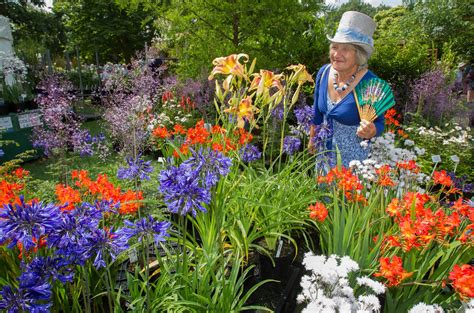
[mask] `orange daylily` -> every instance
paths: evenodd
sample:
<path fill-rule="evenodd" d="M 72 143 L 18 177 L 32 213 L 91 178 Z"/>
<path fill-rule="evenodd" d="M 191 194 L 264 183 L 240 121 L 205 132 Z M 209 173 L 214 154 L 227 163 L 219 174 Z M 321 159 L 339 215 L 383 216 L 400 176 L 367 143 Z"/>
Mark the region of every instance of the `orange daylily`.
<path fill-rule="evenodd" d="M 268 94 L 270 88 L 275 87 L 278 89 L 277 95 L 280 95 L 283 91 L 283 87 L 281 83 L 281 80 L 283 76 L 282 74 L 274 74 L 273 72 L 266 70 L 260 70 L 260 74 L 253 74 L 254 78 L 251 83 L 249 91 L 257 89 L 257 97 L 263 94 L 266 95 Z"/>
<path fill-rule="evenodd" d="M 290 82 L 291 81 L 296 81 L 298 85 L 301 85 L 305 83 L 305 82 L 309 82 L 314 83 L 312 76 L 307 72 L 306 67 L 305 65 L 299 64 L 297 65 L 292 65 L 287 67 L 287 69 L 293 70 L 294 72 L 291 76 Z"/>
<path fill-rule="evenodd" d="M 208 78 L 210 80 L 214 79 L 214 75 L 221 74 L 228 75 L 228 77 L 224 80 L 223 85 L 224 90 L 230 90 L 230 84 L 234 76 L 239 77 L 245 77 L 245 72 L 244 67 L 239 61 L 240 58 L 244 57 L 244 63 L 248 62 L 248 54 L 233 54 L 226 57 L 220 57 L 213 60 L 213 65 L 215 66 Z"/>
<path fill-rule="evenodd" d="M 250 96 L 246 97 L 246 98 L 242 99 L 236 108 L 234 107 L 224 110 L 224 112 L 227 112 L 236 114 L 238 128 L 243 128 L 245 124 L 245 120 L 249 121 L 253 121 L 254 117 L 254 113 L 260 112 L 259 111 L 256 107 L 252 105 L 252 100 Z"/>

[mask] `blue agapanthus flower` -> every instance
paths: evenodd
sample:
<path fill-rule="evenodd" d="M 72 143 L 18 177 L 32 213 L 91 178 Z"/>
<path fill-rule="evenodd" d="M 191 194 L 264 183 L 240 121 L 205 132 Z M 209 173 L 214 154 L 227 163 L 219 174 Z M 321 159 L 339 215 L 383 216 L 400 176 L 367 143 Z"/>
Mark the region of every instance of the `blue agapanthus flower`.
<path fill-rule="evenodd" d="M 60 257 L 50 257 L 52 256 L 45 257 L 39 256 L 41 257 L 35 257 L 30 263 L 22 264 L 22 273 L 18 279 L 21 286 L 33 286 L 39 282 L 44 281 L 59 281 L 64 284 L 71 281 L 73 277 L 73 272 L 68 261 Z"/>
<path fill-rule="evenodd" d="M 62 223 L 60 210 L 55 204 L 48 204 L 46 205 L 41 202 L 34 201 L 30 204 L 24 203 L 24 197 L 20 195 L 20 204 L 12 204 L 4 205 L 3 210 L 0 210 L 0 244 L 10 241 L 8 247 L 13 248 L 19 241 L 27 251 L 37 246 L 36 240 L 52 232 Z"/>
<path fill-rule="evenodd" d="M 84 248 L 85 258 L 89 259 L 94 257 L 93 265 L 97 268 L 106 267 L 106 263 L 104 257 L 108 255 L 111 257 L 112 261 L 116 259 L 117 255 L 129 248 L 128 241 L 128 236 L 126 236 L 120 231 L 114 231 L 112 227 L 108 230 L 99 228 L 94 230 L 85 236 L 85 240 L 83 240 L 82 245 Z"/>
<path fill-rule="evenodd" d="M 198 209 L 203 212 L 207 211 L 203 204 L 209 204 L 211 200 L 211 195 L 209 187 L 202 185 L 200 176 L 191 168 L 187 164 L 183 163 L 178 167 L 172 166 L 165 170 L 161 171 L 159 179 L 160 183 L 159 189 L 170 212 L 185 215 L 190 212 L 195 217 Z"/>
<path fill-rule="evenodd" d="M 0 148 L 0 157 L 3 157 L 5 154 L 4 150 Z"/>
<path fill-rule="evenodd" d="M 52 292 L 51 291 L 51 285 L 46 282 L 38 282 L 38 284 L 30 287 L 32 288 L 26 288 L 20 284 L 20 289 L 14 289 L 10 286 L 4 286 L 0 294 L 3 296 L 0 300 L 0 309 L 10 313 L 31 312 L 42 313 L 50 312 L 50 308 L 52 305 L 50 302 Z"/>
<path fill-rule="evenodd" d="M 292 136 L 288 136 L 284 138 L 283 143 L 283 152 L 289 155 L 291 155 L 298 151 L 300 148 L 301 144 L 301 140 L 297 137 Z"/>
<path fill-rule="evenodd" d="M 165 241 L 169 235 L 167 232 L 171 224 L 170 222 L 164 221 L 158 222 L 151 216 L 145 217 L 140 219 L 134 223 L 125 219 L 124 223 L 126 226 L 121 229 L 120 232 L 128 237 L 128 238 L 137 237 L 138 241 L 146 240 L 149 237 L 153 237 L 156 244 Z"/>
<path fill-rule="evenodd" d="M 261 158 L 262 154 L 257 146 L 252 144 L 247 144 L 241 148 L 239 152 L 241 157 L 242 161 L 248 163 L 252 162 Z"/>
<path fill-rule="evenodd" d="M 150 180 L 149 174 L 153 171 L 153 167 L 151 165 L 151 161 L 144 161 L 138 156 L 135 160 L 132 156 L 127 158 L 128 167 L 119 168 L 116 176 L 120 179 L 125 179 L 132 180 L 138 178 L 141 180 Z"/>
<path fill-rule="evenodd" d="M 197 151 L 190 149 L 192 155 L 189 159 L 184 162 L 185 166 L 186 166 L 196 173 L 196 175 L 202 177 L 205 186 L 209 187 L 215 186 L 219 180 L 221 176 L 225 176 L 229 173 L 232 162 L 230 158 L 226 157 L 221 153 L 213 150 L 209 148 L 205 149 L 201 149 Z"/>
<path fill-rule="evenodd" d="M 294 112 L 294 113 L 296 117 L 299 128 L 303 130 L 306 135 L 309 135 L 311 124 L 312 124 L 313 110 L 310 106 L 306 105 L 303 105 L 295 107 Z"/>
<path fill-rule="evenodd" d="M 333 131 L 331 126 L 326 122 L 316 126 L 315 131 L 315 135 L 313 139 L 313 143 L 317 151 L 321 151 L 326 150 L 326 144 L 328 140 L 332 138 L 333 134 Z"/>

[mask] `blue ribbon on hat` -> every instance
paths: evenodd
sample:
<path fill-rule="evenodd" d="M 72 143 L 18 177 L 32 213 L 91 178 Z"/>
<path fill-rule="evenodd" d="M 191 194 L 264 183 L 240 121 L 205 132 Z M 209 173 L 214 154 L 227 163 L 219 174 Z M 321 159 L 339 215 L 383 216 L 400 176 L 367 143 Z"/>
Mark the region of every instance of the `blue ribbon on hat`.
<path fill-rule="evenodd" d="M 356 31 L 352 29 L 338 29 L 336 33 L 337 34 L 348 36 L 355 40 L 355 41 L 367 44 L 373 47 L 373 39 L 370 37 L 360 32 Z"/>

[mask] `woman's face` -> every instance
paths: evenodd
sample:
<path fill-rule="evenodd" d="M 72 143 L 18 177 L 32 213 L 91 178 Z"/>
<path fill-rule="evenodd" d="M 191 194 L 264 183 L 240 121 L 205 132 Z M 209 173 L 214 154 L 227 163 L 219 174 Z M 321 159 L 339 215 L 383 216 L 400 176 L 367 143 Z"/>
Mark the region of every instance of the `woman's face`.
<path fill-rule="evenodd" d="M 352 71 L 357 65 L 356 49 L 353 45 L 349 44 L 337 43 L 332 43 L 330 47 L 330 58 L 331 64 L 334 69 L 339 72 Z"/>

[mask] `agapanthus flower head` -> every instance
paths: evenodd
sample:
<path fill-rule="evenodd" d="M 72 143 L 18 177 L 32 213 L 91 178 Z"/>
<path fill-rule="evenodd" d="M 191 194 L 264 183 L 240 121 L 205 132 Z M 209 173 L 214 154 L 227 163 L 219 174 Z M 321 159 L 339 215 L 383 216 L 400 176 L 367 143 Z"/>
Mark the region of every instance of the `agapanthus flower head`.
<path fill-rule="evenodd" d="M 169 236 L 167 232 L 172 223 L 165 221 L 158 222 L 150 214 L 150 216 L 142 218 L 138 220 L 134 223 L 125 219 L 124 223 L 127 227 L 124 227 L 120 230 L 121 233 L 126 235 L 128 238 L 137 237 L 138 241 L 146 240 L 149 237 L 153 237 L 155 244 L 157 244 L 166 240 L 165 238 Z"/>
<path fill-rule="evenodd" d="M 226 176 L 230 172 L 230 168 L 232 164 L 231 159 L 225 156 L 221 153 L 219 151 L 215 151 L 209 148 L 202 148 L 197 151 L 190 149 L 192 156 L 182 164 L 196 173 L 195 174 L 203 179 L 204 186 L 209 187 L 209 188 L 217 184 L 221 176 Z"/>
<path fill-rule="evenodd" d="M 2 295 L 2 299 L 0 299 L 0 309 L 10 313 L 24 312 L 49 313 L 52 304 L 49 301 L 51 297 L 51 284 L 44 282 L 46 283 L 40 283 L 36 286 L 30 286 L 33 288 L 24 288 L 14 289 L 9 286 L 4 286 L 0 294 Z"/>
<path fill-rule="evenodd" d="M 300 148 L 301 144 L 301 140 L 297 137 L 292 136 L 288 136 L 284 138 L 283 143 L 283 152 L 289 155 L 291 155 L 298 151 Z"/>
<path fill-rule="evenodd" d="M 3 209 L 0 213 L 0 243 L 2 244 L 8 241 L 10 249 L 20 243 L 27 250 L 37 247 L 37 240 L 47 235 L 55 230 L 57 226 L 61 224 L 61 213 L 59 208 L 53 204 L 46 204 L 33 200 L 30 205 L 24 202 L 24 197 L 20 195 L 20 204 L 12 204 L 4 205 Z"/>
<path fill-rule="evenodd" d="M 85 257 L 88 258 L 94 257 L 93 265 L 97 268 L 106 267 L 106 263 L 104 257 L 108 255 L 110 256 L 112 261 L 116 259 L 117 255 L 128 248 L 128 236 L 124 235 L 121 231 L 114 231 L 113 228 L 107 229 L 98 228 L 85 236 L 83 243 L 85 250 Z"/>
<path fill-rule="evenodd" d="M 333 130 L 329 123 L 325 122 L 318 125 L 316 126 L 315 131 L 315 135 L 313 139 L 313 143 L 317 150 L 317 151 L 324 150 L 325 150 L 326 146 L 326 143 L 328 139 L 332 138 L 333 134 Z"/>
<path fill-rule="evenodd" d="M 120 179 L 125 179 L 132 180 L 137 178 L 141 180 L 150 180 L 149 174 L 153 171 L 153 167 L 151 165 L 151 161 L 145 161 L 141 159 L 139 154 L 136 159 L 132 157 L 127 158 L 128 167 L 120 168 L 118 169 L 117 176 Z"/>
<path fill-rule="evenodd" d="M 34 285 L 41 281 L 55 281 L 57 280 L 64 284 L 69 281 L 72 281 L 73 273 L 69 261 L 61 257 L 53 257 L 49 256 L 45 257 L 39 256 L 41 257 L 35 257 L 29 264 L 23 264 L 22 268 L 23 272 L 18 279 L 20 281 L 20 285 L 25 286 Z"/>
<path fill-rule="evenodd" d="M 185 215 L 191 212 L 195 217 L 198 210 L 205 212 L 207 211 L 203 204 L 209 204 L 211 200 L 211 194 L 208 186 L 203 186 L 201 179 L 196 172 L 186 164 L 182 163 L 179 167 L 172 166 L 165 170 L 161 171 L 159 178 L 160 184 L 159 189 L 170 212 Z"/>
<path fill-rule="evenodd" d="M 257 146 L 252 144 L 247 144 L 240 149 L 240 155 L 243 162 L 248 163 L 252 162 L 261 158 L 262 154 Z"/>
<path fill-rule="evenodd" d="M 296 107 L 295 106 L 294 113 L 295 115 L 297 120 L 298 126 L 300 126 L 304 131 L 308 136 L 309 134 L 310 129 L 312 122 L 311 124 L 313 113 L 313 111 L 311 107 L 307 105 L 301 105 Z"/>

